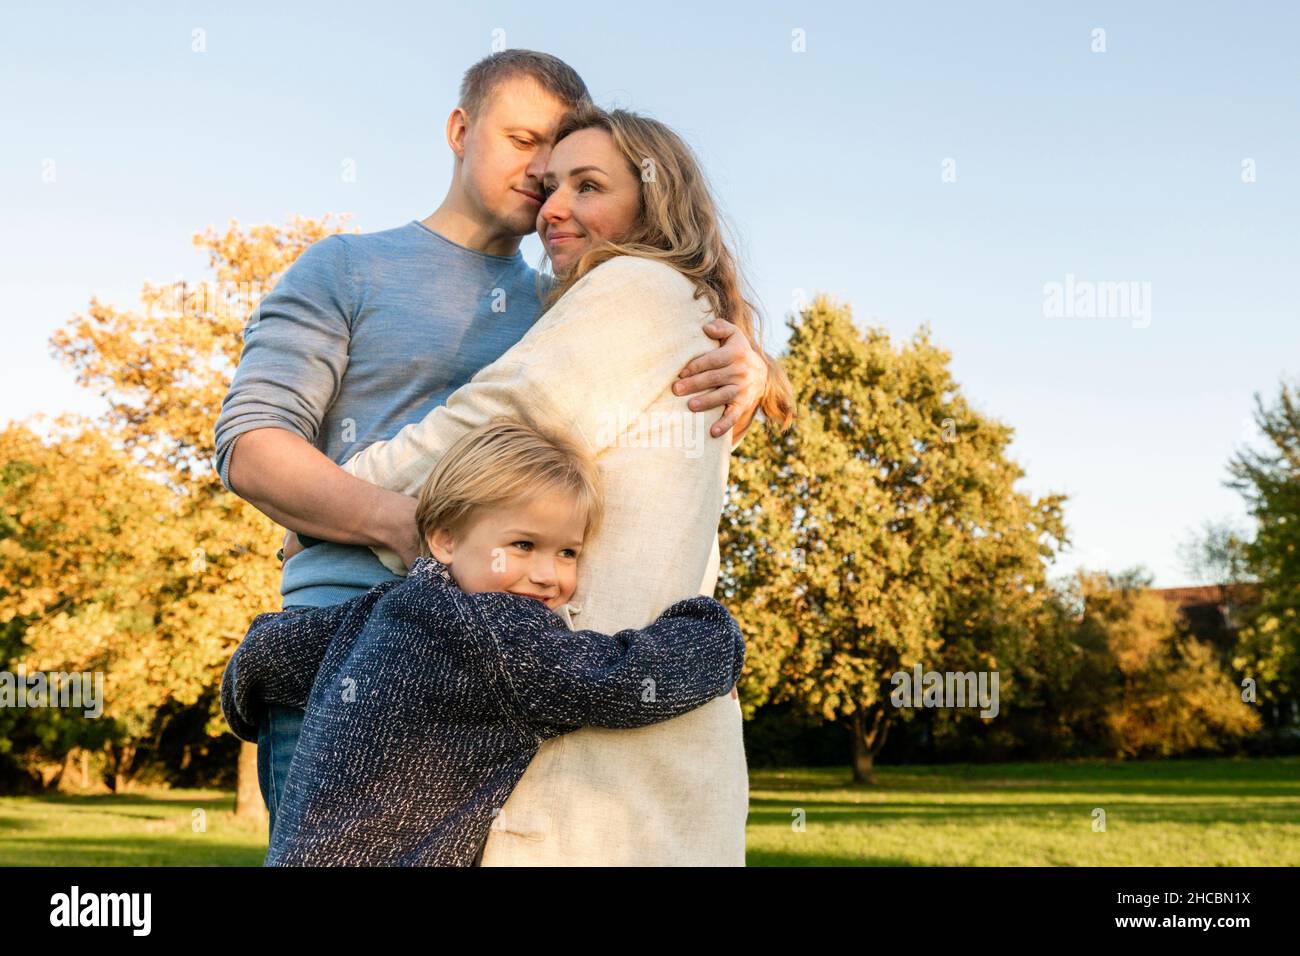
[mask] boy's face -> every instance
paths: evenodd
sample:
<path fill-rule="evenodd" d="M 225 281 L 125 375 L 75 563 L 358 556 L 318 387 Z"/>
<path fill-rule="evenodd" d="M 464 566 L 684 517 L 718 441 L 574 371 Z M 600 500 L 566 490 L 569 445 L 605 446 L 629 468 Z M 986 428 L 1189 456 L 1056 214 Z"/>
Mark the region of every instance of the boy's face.
<path fill-rule="evenodd" d="M 460 184 L 464 199 L 482 223 L 492 225 L 507 235 L 524 236 L 535 230 L 536 218 L 543 201 L 541 180 L 559 122 L 569 107 L 544 90 L 533 79 L 522 77 L 502 81 L 492 90 L 478 115 L 469 117 L 463 133 Z"/>
<path fill-rule="evenodd" d="M 568 602 L 576 590 L 578 561 L 585 529 L 585 517 L 570 495 L 558 492 L 542 493 L 528 503 L 485 509 L 458 539 L 439 529 L 429 540 L 431 554 L 450 569 L 459 587 L 467 593 L 502 591 L 537 599 L 553 610 Z"/>

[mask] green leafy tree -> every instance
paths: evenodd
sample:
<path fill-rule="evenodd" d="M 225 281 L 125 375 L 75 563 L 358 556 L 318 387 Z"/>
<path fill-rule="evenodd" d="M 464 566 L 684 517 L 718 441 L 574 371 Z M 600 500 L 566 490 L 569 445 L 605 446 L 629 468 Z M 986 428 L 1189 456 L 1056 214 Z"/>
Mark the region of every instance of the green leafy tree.
<path fill-rule="evenodd" d="M 1295 722 L 1300 698 L 1300 394 L 1295 386 L 1282 382 L 1276 403 L 1266 406 L 1257 393 L 1254 419 L 1264 439 L 1262 448 L 1244 448 L 1229 462 L 1230 486 L 1242 493 L 1257 524 L 1254 538 L 1244 546 L 1246 563 L 1257 584 L 1257 597 L 1239 633 L 1239 650 L 1233 666 L 1255 681 L 1260 702 L 1268 706 L 1275 724 Z"/>
<path fill-rule="evenodd" d="M 965 401 L 949 370 L 950 354 L 931 343 L 927 328 L 898 348 L 881 328 L 859 332 L 848 310 L 821 297 L 789 323 L 792 333 L 784 363 L 797 397 L 796 427 L 784 433 L 755 432 L 736 453 L 720 534 L 724 545 L 721 583 L 745 629 L 749 645 L 743 697 L 748 714 L 762 704 L 791 702 L 808 715 L 843 723 L 849 731 L 855 780 L 870 781 L 875 760 L 899 711 L 889 701 L 891 674 L 921 664 L 927 669 L 997 670 L 1024 648 L 1017 622 L 1038 608 L 1045 594 L 1044 563 L 1065 540 L 1060 494 L 1034 499 L 1013 487 L 1024 473 L 1006 455 L 1012 429 L 978 413 Z"/>

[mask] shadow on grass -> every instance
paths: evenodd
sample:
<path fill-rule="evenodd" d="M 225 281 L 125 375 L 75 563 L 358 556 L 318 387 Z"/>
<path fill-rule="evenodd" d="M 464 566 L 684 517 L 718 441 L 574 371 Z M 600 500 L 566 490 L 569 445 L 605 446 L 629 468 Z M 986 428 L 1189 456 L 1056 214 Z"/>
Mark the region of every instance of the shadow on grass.
<path fill-rule="evenodd" d="M 895 857 L 854 855 L 829 853 L 823 854 L 794 853 L 762 850 L 749 850 L 746 855 L 746 865 L 750 867 L 816 867 L 821 866 L 866 867 L 905 867 L 919 865 L 913 860 Z"/>
<path fill-rule="evenodd" d="M 234 800 L 230 795 L 217 792 L 191 791 L 175 793 L 160 792 L 156 793 L 98 794 L 86 794 L 44 793 L 22 798 L 30 802 L 92 807 L 107 806 L 120 807 L 157 805 L 161 807 L 190 806 L 203 806 L 209 808 L 233 810 Z"/>
<path fill-rule="evenodd" d="M 82 836 L 63 838 L 49 836 L 26 839 L 6 839 L 0 850 L 0 866 L 260 866 L 265 856 L 264 848 L 227 840 L 200 840 L 183 836 L 150 838 L 132 834 L 116 838 L 89 838 Z"/>
<path fill-rule="evenodd" d="M 877 784 L 856 783 L 846 768 L 751 769 L 750 773 L 751 790 L 764 791 L 848 790 L 868 794 L 1020 791 L 1069 792 L 1087 796 L 1122 795 L 1249 798 L 1254 797 L 1300 799 L 1300 758 L 1281 758 L 1270 760 L 1239 760 L 1099 761 L 1047 764 L 936 765 L 907 767 L 886 766 L 876 768 Z"/>
<path fill-rule="evenodd" d="M 790 822 L 793 804 L 817 816 L 821 824 L 831 826 L 913 821 L 930 823 L 995 821 L 1024 822 L 1026 816 L 1045 821 L 1076 818 L 1087 820 L 1095 807 L 1102 806 L 1111 821 L 1150 824 L 1208 825 L 1213 824 L 1244 825 L 1265 823 L 1300 824 L 1300 806 L 1276 805 L 1235 805 L 1205 802 L 1180 804 L 1171 807 L 1142 803 L 1106 801 L 1083 801 L 1075 803 L 915 803 L 890 800 L 869 804 L 804 799 L 783 803 L 759 798 L 750 800 L 749 824 L 786 824 Z"/>

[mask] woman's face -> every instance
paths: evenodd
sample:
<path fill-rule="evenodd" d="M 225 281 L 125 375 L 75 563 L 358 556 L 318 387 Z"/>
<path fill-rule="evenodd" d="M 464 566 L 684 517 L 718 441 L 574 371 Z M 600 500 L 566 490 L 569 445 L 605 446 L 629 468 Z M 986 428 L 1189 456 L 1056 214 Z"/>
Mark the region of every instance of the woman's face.
<path fill-rule="evenodd" d="M 538 213 L 537 229 L 556 275 L 567 275 L 585 252 L 604 241 L 618 241 L 628 234 L 636 223 L 641 203 L 641 181 L 617 148 L 611 135 L 603 129 L 589 128 L 570 134 L 555 145 L 550 154 L 542 182 L 545 200 Z"/>

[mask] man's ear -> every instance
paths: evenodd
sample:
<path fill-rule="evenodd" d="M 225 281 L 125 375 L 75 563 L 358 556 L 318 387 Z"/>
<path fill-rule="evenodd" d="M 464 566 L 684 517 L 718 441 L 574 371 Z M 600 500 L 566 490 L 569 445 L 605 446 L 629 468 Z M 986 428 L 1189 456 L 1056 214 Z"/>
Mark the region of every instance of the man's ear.
<path fill-rule="evenodd" d="M 439 528 L 428 538 L 427 542 L 433 557 L 443 564 L 451 564 L 454 546 L 454 539 L 448 530 Z"/>
<path fill-rule="evenodd" d="M 469 119 L 464 109 L 458 106 L 449 115 L 446 126 L 446 138 L 449 146 L 458 159 L 463 159 L 465 150 L 465 142 L 468 132 Z"/>

